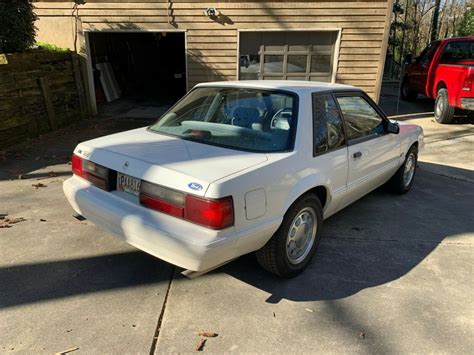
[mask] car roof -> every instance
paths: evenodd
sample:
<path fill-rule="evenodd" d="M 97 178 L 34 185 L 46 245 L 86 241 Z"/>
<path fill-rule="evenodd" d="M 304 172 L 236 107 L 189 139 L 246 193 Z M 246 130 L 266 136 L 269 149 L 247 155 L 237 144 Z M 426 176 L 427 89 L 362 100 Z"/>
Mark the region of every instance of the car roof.
<path fill-rule="evenodd" d="M 350 85 L 337 84 L 324 82 L 308 81 L 275 80 L 243 80 L 241 81 L 225 81 L 202 83 L 195 86 L 198 87 L 228 87 L 251 88 L 281 90 L 291 91 L 296 93 L 307 92 L 339 91 L 352 90 L 362 90 Z"/>

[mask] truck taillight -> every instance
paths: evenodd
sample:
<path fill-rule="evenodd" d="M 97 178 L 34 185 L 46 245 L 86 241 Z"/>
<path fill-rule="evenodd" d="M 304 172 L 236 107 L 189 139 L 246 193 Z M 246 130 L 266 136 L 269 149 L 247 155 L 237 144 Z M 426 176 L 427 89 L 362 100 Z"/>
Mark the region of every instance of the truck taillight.
<path fill-rule="evenodd" d="M 471 73 L 468 74 L 465 79 L 462 85 L 462 91 L 467 91 L 467 92 L 471 91 L 473 87 L 474 77 L 474 73 L 471 69 Z"/>
<path fill-rule="evenodd" d="M 78 156 L 74 154 L 71 159 L 72 167 L 72 172 L 76 175 L 81 177 L 87 180 L 97 187 L 107 191 L 109 190 L 109 181 L 113 181 L 110 178 L 109 169 L 102 166 L 94 163 L 88 160 L 83 159 Z"/>
<path fill-rule="evenodd" d="M 186 194 L 144 181 L 142 181 L 140 189 L 139 200 L 142 205 L 160 212 L 180 218 L 205 227 L 218 230 L 230 227 L 234 224 L 234 219 L 233 202 L 232 197 L 228 197 L 220 199 L 208 199 Z"/>

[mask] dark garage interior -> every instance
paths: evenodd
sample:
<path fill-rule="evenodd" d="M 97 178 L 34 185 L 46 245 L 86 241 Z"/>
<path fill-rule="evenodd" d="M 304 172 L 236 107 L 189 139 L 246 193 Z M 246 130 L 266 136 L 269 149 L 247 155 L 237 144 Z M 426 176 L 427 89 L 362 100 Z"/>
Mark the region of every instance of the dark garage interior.
<path fill-rule="evenodd" d="M 113 114 L 127 115 L 128 109 L 134 109 L 135 115 L 139 113 L 138 107 L 143 107 L 145 111 L 144 115 L 154 114 L 153 108 L 163 111 L 163 107 L 167 107 L 186 93 L 185 33 L 148 32 L 138 33 L 124 32 L 126 33 L 106 32 L 95 33 L 93 32 L 88 34 L 94 79 L 95 94 L 99 112 Z"/>

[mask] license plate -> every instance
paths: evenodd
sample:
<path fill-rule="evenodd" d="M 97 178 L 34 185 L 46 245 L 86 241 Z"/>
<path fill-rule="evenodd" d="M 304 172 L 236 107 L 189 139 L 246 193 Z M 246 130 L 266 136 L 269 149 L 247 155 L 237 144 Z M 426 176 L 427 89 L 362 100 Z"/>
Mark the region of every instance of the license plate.
<path fill-rule="evenodd" d="M 137 178 L 125 174 L 119 173 L 118 172 L 117 181 L 117 188 L 118 190 L 133 194 L 134 195 L 139 195 L 141 180 Z"/>

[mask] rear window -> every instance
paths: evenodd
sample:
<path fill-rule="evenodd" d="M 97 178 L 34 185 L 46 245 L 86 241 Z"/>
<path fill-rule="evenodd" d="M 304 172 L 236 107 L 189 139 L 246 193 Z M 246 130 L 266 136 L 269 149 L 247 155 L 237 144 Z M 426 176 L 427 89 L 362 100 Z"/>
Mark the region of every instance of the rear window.
<path fill-rule="evenodd" d="M 452 62 L 470 60 L 474 60 L 474 41 L 454 41 L 456 42 L 451 42 L 447 44 L 442 55 L 441 62 L 447 63 Z"/>
<path fill-rule="evenodd" d="M 151 131 L 157 132 L 203 143 L 242 150 L 260 152 L 270 152 L 283 151 L 291 149 L 293 133 L 295 129 L 296 119 L 297 100 L 295 95 L 285 92 L 242 88 L 204 87 L 194 89 L 159 119 L 157 123 L 150 127 Z"/>

